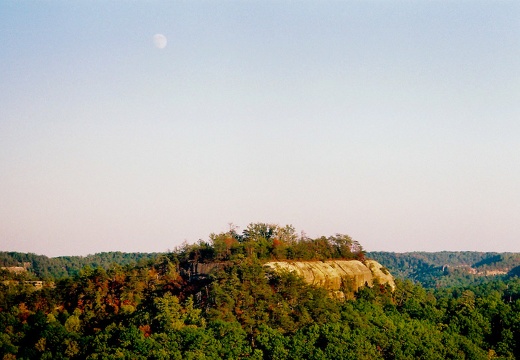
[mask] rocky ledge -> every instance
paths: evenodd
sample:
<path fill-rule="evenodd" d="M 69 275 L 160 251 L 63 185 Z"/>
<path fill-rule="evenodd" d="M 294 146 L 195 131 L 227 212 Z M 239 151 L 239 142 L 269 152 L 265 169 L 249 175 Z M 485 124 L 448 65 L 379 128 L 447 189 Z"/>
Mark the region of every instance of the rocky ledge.
<path fill-rule="evenodd" d="M 346 296 L 348 292 L 351 294 L 363 286 L 373 286 L 374 282 L 381 284 L 388 284 L 392 289 L 395 289 L 395 284 L 392 275 L 380 264 L 373 260 L 366 260 L 364 263 L 357 260 L 331 260 L 327 261 L 284 261 L 268 262 L 264 265 L 278 272 L 283 271 L 293 272 L 303 278 L 307 283 L 325 288 L 340 297 Z"/>

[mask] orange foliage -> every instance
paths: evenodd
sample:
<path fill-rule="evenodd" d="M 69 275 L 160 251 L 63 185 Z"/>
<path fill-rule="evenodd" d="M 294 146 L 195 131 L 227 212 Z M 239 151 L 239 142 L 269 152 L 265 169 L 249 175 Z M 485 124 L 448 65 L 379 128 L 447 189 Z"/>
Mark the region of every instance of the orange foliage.
<path fill-rule="evenodd" d="M 139 330 L 142 332 L 145 337 L 147 337 L 151 335 L 151 329 L 150 325 L 141 325 L 140 327 L 139 325 Z"/>

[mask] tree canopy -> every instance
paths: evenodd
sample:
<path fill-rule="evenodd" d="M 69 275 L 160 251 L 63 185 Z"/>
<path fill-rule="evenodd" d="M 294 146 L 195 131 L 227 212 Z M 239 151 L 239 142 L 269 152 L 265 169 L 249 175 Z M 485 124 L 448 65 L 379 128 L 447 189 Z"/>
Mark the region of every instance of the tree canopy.
<path fill-rule="evenodd" d="M 325 289 L 310 285 L 292 273 L 272 273 L 262 265 L 267 259 L 290 259 L 363 258 L 365 254 L 359 244 L 346 235 L 312 238 L 296 234 L 293 228 L 253 223 L 239 235 L 235 230 L 220 234 L 212 234 L 209 241 L 184 245 L 172 251 L 142 261 L 106 266 L 85 266 L 72 275 L 45 282 L 41 290 L 3 270 L 0 286 L 0 359 L 7 359 L 295 359 L 514 359 L 520 357 L 520 280 L 515 274 L 501 278 L 489 278 L 480 284 L 439 286 L 430 288 L 409 280 L 397 279 L 395 291 L 381 284 L 360 288 L 353 299 L 340 300 L 331 298 Z M 215 269 L 211 276 L 198 279 L 185 275 L 183 263 L 218 261 L 227 265 Z"/>

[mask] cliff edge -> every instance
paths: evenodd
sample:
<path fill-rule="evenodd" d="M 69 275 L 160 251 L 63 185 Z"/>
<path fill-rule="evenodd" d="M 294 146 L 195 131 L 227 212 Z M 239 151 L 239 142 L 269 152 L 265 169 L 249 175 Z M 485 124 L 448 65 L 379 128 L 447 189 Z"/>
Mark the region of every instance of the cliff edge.
<path fill-rule="evenodd" d="M 327 261 L 284 261 L 268 262 L 264 265 L 278 272 L 283 271 L 293 272 L 303 278 L 307 283 L 325 288 L 330 291 L 337 294 L 342 297 L 347 292 L 352 293 L 364 286 L 372 286 L 376 280 L 379 284 L 388 284 L 394 291 L 395 285 L 393 277 L 382 265 L 373 260 L 368 260 L 363 263 L 357 260 L 331 260 Z"/>

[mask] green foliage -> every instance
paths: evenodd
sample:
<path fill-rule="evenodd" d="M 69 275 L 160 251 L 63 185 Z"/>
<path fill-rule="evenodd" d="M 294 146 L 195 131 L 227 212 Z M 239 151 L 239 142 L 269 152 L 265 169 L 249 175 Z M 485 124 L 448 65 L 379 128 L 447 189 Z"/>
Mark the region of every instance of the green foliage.
<path fill-rule="evenodd" d="M 444 251 L 431 253 L 425 252 L 399 253 L 381 252 L 371 252 L 366 255 L 374 259 L 389 269 L 393 276 L 402 279 L 407 279 L 421 283 L 423 286 L 433 288 L 476 285 L 486 283 L 491 279 L 512 277 L 520 275 L 520 254 L 514 253 L 453 252 Z"/>
<path fill-rule="evenodd" d="M 52 258 L 42 255 L 38 255 L 30 253 L 6 252 L 0 252 L 0 267 L 25 266 L 30 274 L 41 279 L 57 279 L 78 274 L 80 270 L 87 266 L 94 268 L 100 267 L 106 270 L 115 265 L 134 265 L 140 262 L 145 262 L 155 258 L 160 254 L 154 253 L 134 253 L 108 252 L 85 256 L 65 256 Z"/>
<path fill-rule="evenodd" d="M 338 259 L 364 259 L 365 252 L 359 243 L 347 235 L 339 234 L 332 236 L 312 239 L 302 235 L 298 236 L 292 226 L 282 227 L 276 224 L 258 223 L 252 223 L 239 235 L 234 228 L 225 233 L 209 235 L 211 244 L 202 241 L 194 245 L 185 245 L 179 252 L 181 261 L 199 261 L 203 262 L 218 261 L 232 261 L 250 258 L 261 260 L 315 260 Z"/>
<path fill-rule="evenodd" d="M 363 258 L 363 249 L 348 236 L 342 235 L 312 239 L 296 235 L 293 228 L 266 224 L 252 224 L 240 235 L 233 229 L 226 233 L 211 235 L 209 243 L 186 244 L 169 254 L 159 254 L 153 259 L 127 265 L 92 264 L 81 268 L 74 275 L 55 280 L 55 285 L 36 290 L 22 281 L 28 275 L 4 273 L 16 282 L 0 283 L 0 359 L 336 359 L 520 359 L 520 279 L 512 274 L 503 278 L 488 277 L 483 281 L 462 286 L 440 286 L 426 287 L 409 279 L 419 268 L 427 272 L 446 260 L 454 267 L 458 260 L 451 253 L 407 258 L 395 256 L 386 261 L 379 259 L 393 274 L 395 266 L 412 266 L 407 279 L 397 279 L 395 291 L 379 285 L 359 289 L 354 299 L 341 301 L 330 297 L 324 289 L 309 285 L 292 273 L 274 273 L 262 266 L 266 259 L 290 259 Z M 505 262 L 513 266 L 513 257 L 482 257 L 469 253 L 461 255 L 476 268 L 495 269 Z M 220 264 L 211 275 L 203 278 L 192 277 L 188 267 L 215 260 Z M 10 257 L 17 265 L 30 257 Z M 430 271 L 431 280 L 435 273 Z"/>

